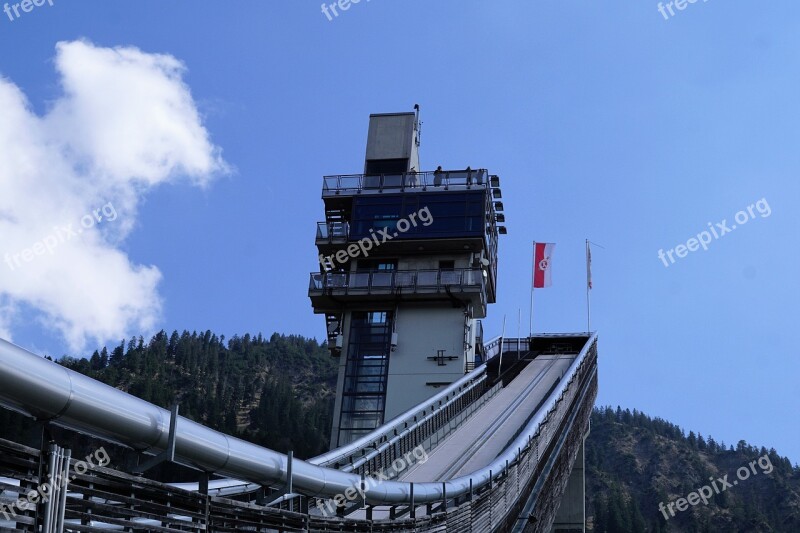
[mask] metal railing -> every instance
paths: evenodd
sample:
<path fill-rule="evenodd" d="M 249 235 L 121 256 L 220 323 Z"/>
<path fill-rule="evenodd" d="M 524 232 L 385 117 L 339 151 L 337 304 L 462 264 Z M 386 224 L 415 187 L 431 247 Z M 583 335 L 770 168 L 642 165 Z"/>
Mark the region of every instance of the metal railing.
<path fill-rule="evenodd" d="M 478 289 L 485 292 L 485 282 L 482 269 L 453 269 L 451 270 L 408 270 L 357 272 L 318 272 L 310 274 L 309 295 L 320 294 L 326 291 L 334 293 L 355 294 L 385 294 L 387 290 L 401 290 L 405 293 L 440 291 L 448 288 L 452 290 Z"/>
<path fill-rule="evenodd" d="M 486 359 L 488 360 L 496 356 L 500 355 L 501 348 L 503 345 L 503 336 L 497 336 L 484 344 L 484 350 L 486 354 Z"/>
<path fill-rule="evenodd" d="M 317 225 L 316 238 L 317 242 L 326 241 L 329 243 L 336 242 L 345 242 L 348 240 L 350 232 L 350 226 L 348 222 L 318 222 Z"/>
<path fill-rule="evenodd" d="M 597 334 L 589 338 L 557 386 L 518 435 L 491 464 L 477 471 L 441 484 L 439 505 L 428 503 L 428 516 L 414 520 L 413 508 L 422 504 L 413 502 L 406 510 L 411 516 L 406 523 L 420 531 L 427 531 L 427 519 L 437 517 L 449 526 L 452 520 L 460 524 L 464 531 L 485 531 L 511 528 L 534 490 L 533 505 L 538 522 L 533 531 L 545 531 L 555 513 L 568 476 L 562 473 L 570 470 L 576 451 L 576 443 L 585 432 L 597 389 Z M 426 425 L 437 421 L 446 423 L 449 406 L 462 402 L 470 408 L 462 418 L 466 418 L 489 397 L 470 398 L 472 391 L 468 388 L 461 391 L 443 406 L 394 436 L 388 441 L 370 446 L 358 443 L 363 456 L 343 470 L 361 474 L 379 471 L 420 444 L 430 443 L 433 438 L 441 438 L 438 434 L 426 432 Z M 516 352 L 519 340 L 495 338 L 486 345 L 487 352 L 498 355 L 500 346 Z M 431 483 L 413 483 L 412 494 Z M 316 499 L 311 497 L 308 504 L 313 505 Z M 550 479 L 554 474 L 560 479 Z M 483 366 L 478 372 L 486 372 Z"/>
<path fill-rule="evenodd" d="M 453 405 L 465 407 L 471 403 L 462 399 L 469 396 L 473 401 L 479 398 L 481 394 L 474 394 L 486 390 L 486 366 L 482 365 L 473 372 L 464 376 L 433 397 L 401 414 L 375 430 L 351 443 L 309 460 L 308 462 L 316 465 L 339 468 L 350 465 L 350 471 L 356 463 L 363 464 L 362 458 L 368 460 L 385 450 L 387 444 L 394 443 L 396 437 L 400 436 L 405 437 L 417 429 L 420 424 L 429 420 L 431 416 L 446 412 L 459 413 L 458 409 L 453 410 Z M 435 418 L 435 422 L 441 422 L 441 418 Z M 403 443 L 406 448 L 409 443 Z"/>
<path fill-rule="evenodd" d="M 379 505 L 398 505 L 412 516 L 408 518 L 371 521 L 371 531 L 398 531 L 412 528 L 417 531 L 452 530 L 476 531 L 505 530 L 519 518 L 521 507 L 531 500 L 538 521 L 533 530 L 544 531 L 552 520 L 580 437 L 584 434 L 597 388 L 597 334 L 589 338 L 557 386 L 515 439 L 487 466 L 464 476 L 437 483 L 414 483 L 384 482 L 380 491 L 369 490 L 367 496 Z M 67 523 L 97 521 L 130 527 L 160 524 L 161 531 L 186 530 L 234 530 L 244 524 L 278 527 L 288 531 L 339 531 L 365 523 L 341 518 L 327 518 L 188 493 L 147 480 L 98 467 L 84 477 L 78 476 L 71 485 L 66 512 Z M 406 417 L 421 409 L 414 417 L 416 427 L 379 428 L 384 436 L 396 441 L 379 443 L 380 464 L 386 464 L 406 454 L 421 437 L 427 425 L 447 431 L 443 423 L 467 416 L 462 407 L 474 409 L 481 383 L 486 379 L 484 367 L 466 376 L 423 404 L 402 415 Z M 296 461 L 296 485 L 309 486 L 309 475 L 319 483 L 334 483 L 325 493 L 330 496 L 358 481 L 357 475 L 340 480 L 333 478 L 349 474 L 306 468 L 317 461 Z M 35 463 L 29 460 L 14 475 L 29 487 L 37 483 Z M 228 460 L 241 463 L 241 457 L 259 458 L 245 463 L 250 467 L 281 458 L 278 454 L 263 456 L 230 453 Z M 350 451 L 360 450 L 363 454 L 357 460 L 362 468 L 379 456 L 367 457 L 365 440 L 375 438 L 374 433 L 359 440 Z M 13 450 L 29 457 L 38 457 L 38 452 L 0 442 L 0 461 Z M 414 519 L 414 508 L 428 504 L 427 516 Z M 339 449 L 321 457 L 331 461 L 345 450 Z M 242 473 L 248 471 L 243 464 L 227 469 Z M 101 477 L 106 479 L 104 493 L 97 493 Z M 33 516 L 16 516 L 31 525 Z M 312 494 L 322 492 L 321 488 L 310 488 Z M 491 341 L 502 347 L 502 341 Z M 122 487 L 122 493 L 113 492 Z"/>
<path fill-rule="evenodd" d="M 418 190 L 454 190 L 485 189 L 489 187 L 489 177 L 487 169 L 476 169 L 474 170 L 409 172 L 405 173 L 372 175 L 358 174 L 324 176 L 323 181 L 323 197 L 331 195 L 364 193 L 389 191 Z"/>

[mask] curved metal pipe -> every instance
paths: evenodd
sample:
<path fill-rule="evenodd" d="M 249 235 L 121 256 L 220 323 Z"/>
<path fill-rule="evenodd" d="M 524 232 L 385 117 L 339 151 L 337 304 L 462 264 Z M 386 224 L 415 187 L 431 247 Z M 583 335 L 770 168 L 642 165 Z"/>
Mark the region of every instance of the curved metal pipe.
<path fill-rule="evenodd" d="M 467 386 L 472 386 L 478 381 L 486 380 L 486 363 L 478 367 L 421 404 L 411 408 L 367 434 L 348 444 L 307 460 L 310 464 L 328 466 L 351 461 L 354 455 L 366 448 L 372 448 L 371 452 L 366 454 L 362 453 L 360 457 L 347 467 L 339 469 L 347 472 L 351 471 L 361 463 L 377 455 L 384 446 L 390 445 L 408 431 L 408 427 L 419 423 L 422 419 L 431 417 L 440 409 L 444 408 Z M 259 485 L 232 478 L 213 480 L 209 486 L 209 491 L 217 495 L 232 495 L 253 492 L 259 489 Z M 503 338 L 500 334 L 484 344 L 487 355 L 485 363 L 498 356 L 502 346 Z M 170 483 L 170 485 L 186 490 L 199 491 L 199 483 Z"/>
<path fill-rule="evenodd" d="M 169 411 L 75 372 L 0 339 L 0 405 L 30 416 L 51 421 L 55 424 L 139 449 L 159 451 L 166 448 L 169 434 Z M 175 460 L 180 463 L 263 485 L 287 481 L 287 459 L 285 455 L 221 433 L 179 416 L 176 429 Z M 490 478 L 500 476 L 507 462 L 516 458 L 519 446 L 523 448 L 569 384 L 569 379 L 563 379 L 558 387 L 516 440 L 488 466 L 475 472 L 446 482 L 414 483 L 414 503 L 421 504 L 441 501 L 445 489 L 448 498 L 461 496 L 488 483 Z M 332 497 L 360 484 L 361 476 L 315 465 L 306 461 L 294 460 L 292 465 L 294 490 L 313 496 Z M 366 500 L 372 504 L 402 504 L 411 502 L 409 482 L 383 481 L 366 489 Z M 596 338 L 594 333 L 571 366 L 568 374 L 574 373 L 589 351 Z"/>
<path fill-rule="evenodd" d="M 321 465 L 334 463 L 338 460 L 344 460 L 357 451 L 382 440 L 391 439 L 400 432 L 404 431 L 406 425 L 416 422 L 417 417 L 425 417 L 438 408 L 435 404 L 444 401 L 448 401 L 450 394 L 460 391 L 463 387 L 476 381 L 485 379 L 486 365 L 485 363 L 451 384 L 446 388 L 420 404 L 409 409 L 367 434 L 349 444 L 340 447 L 308 460 L 313 464 Z M 498 336 L 489 341 L 486 346 L 502 342 L 502 336 Z M 495 356 L 489 356 L 487 360 Z"/>
<path fill-rule="evenodd" d="M 348 444 L 307 460 L 311 464 L 325 466 L 354 462 L 339 470 L 349 472 L 362 463 L 379 454 L 380 450 L 396 441 L 409 431 L 409 427 L 431 417 L 439 410 L 447 407 L 465 387 L 470 387 L 486 379 L 486 363 L 478 367 L 424 402 L 407 410 L 369 433 Z M 217 495 L 232 495 L 253 492 L 259 489 L 259 485 L 232 478 L 213 480 L 209 486 L 209 491 Z M 497 336 L 486 343 L 487 361 L 499 355 L 499 350 L 502 345 L 502 336 Z M 193 491 L 199 491 L 199 483 L 170 483 L 171 486 Z M 371 453 L 362 453 L 365 448 L 372 448 Z M 362 451 L 357 460 L 352 458 L 360 451 Z M 498 353 L 490 353 L 496 349 Z"/>

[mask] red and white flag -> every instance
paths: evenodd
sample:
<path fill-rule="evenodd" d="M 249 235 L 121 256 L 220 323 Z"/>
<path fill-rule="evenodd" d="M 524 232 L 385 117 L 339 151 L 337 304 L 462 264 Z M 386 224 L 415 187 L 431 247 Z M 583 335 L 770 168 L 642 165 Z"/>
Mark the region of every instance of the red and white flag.
<path fill-rule="evenodd" d="M 555 247 L 555 243 L 534 243 L 533 274 L 533 288 L 545 288 L 551 286 L 551 276 L 552 256 Z"/>

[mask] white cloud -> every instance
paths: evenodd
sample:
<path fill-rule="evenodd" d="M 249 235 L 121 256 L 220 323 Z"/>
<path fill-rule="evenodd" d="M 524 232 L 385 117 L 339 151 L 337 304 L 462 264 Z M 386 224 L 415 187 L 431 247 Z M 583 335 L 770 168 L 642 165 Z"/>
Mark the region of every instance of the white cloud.
<path fill-rule="evenodd" d="M 96 344 L 150 331 L 160 319 L 161 303 L 157 288 L 162 275 L 156 266 L 136 265 L 117 247 L 135 226 L 138 201 L 154 186 L 183 179 L 204 187 L 216 176 L 229 171 L 203 125 L 190 91 L 183 81 L 184 65 L 172 56 L 146 53 L 134 48 L 101 48 L 84 41 L 58 43 L 55 64 L 61 79 L 63 93 L 42 117 L 33 113 L 23 93 L 9 80 L 0 78 L 0 207 L 0 336 L 9 336 L 18 322 L 20 306 L 35 310 L 41 322 L 61 333 L 72 351 L 83 349 L 90 340 Z M 81 226 L 85 216 L 95 219 L 90 229 Z"/>

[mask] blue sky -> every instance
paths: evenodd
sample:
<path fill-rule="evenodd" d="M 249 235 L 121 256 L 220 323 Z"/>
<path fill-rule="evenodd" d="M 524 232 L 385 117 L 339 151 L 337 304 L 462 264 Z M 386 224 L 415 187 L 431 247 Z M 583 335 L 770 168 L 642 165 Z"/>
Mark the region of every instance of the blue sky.
<path fill-rule="evenodd" d="M 697 2 L 666 20 L 654 2 L 564 2 L 363 1 L 329 21 L 317 1 L 257 2 L 115 2 L 54 0 L 12 20 L 0 12 L 0 160 L 0 254 L 18 252 L 109 201 L 117 214 L 49 254 L 0 268 L 0 332 L 37 353 L 81 355 L 125 337 L 163 330 L 211 330 L 222 335 L 281 332 L 323 338 L 324 318 L 313 315 L 307 296 L 308 273 L 316 269 L 315 222 L 322 219 L 321 176 L 362 170 L 369 113 L 422 109 L 422 168 L 484 167 L 501 176 L 509 234 L 501 241 L 498 301 L 484 324 L 490 335 L 499 333 L 504 316 L 513 335 L 521 308 L 526 332 L 532 240 L 557 243 L 552 288 L 536 292 L 535 331 L 585 330 L 585 237 L 604 246 L 593 250 L 592 328 L 600 331 L 600 403 L 639 409 L 732 444 L 742 438 L 800 460 L 800 431 L 792 419 L 800 409 L 796 348 L 799 184 L 800 3 L 787 0 L 758 4 L 736 0 Z M 770 207 L 708 245 L 666 267 L 657 256 L 700 233 L 759 201 Z M 117 93 L 124 94 L 126 114 L 116 109 Z"/>

